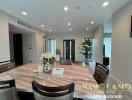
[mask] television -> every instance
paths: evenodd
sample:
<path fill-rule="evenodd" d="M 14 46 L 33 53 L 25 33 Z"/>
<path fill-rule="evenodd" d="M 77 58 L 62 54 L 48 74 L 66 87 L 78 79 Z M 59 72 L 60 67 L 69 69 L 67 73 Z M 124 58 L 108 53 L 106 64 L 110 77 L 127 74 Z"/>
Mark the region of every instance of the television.
<path fill-rule="evenodd" d="M 130 28 L 131 28 L 130 36 L 132 39 L 132 14 L 131 17 L 131 24 Z"/>

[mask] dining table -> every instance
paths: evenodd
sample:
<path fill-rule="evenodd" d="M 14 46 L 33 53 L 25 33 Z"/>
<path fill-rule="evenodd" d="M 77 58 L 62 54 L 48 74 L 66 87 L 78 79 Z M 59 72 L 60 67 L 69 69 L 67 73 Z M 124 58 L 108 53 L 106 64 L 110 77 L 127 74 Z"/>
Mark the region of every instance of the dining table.
<path fill-rule="evenodd" d="M 48 86 L 51 87 L 56 87 L 63 86 L 68 84 L 73 83 L 75 84 L 74 93 L 74 97 L 77 98 L 82 98 L 86 100 L 106 100 L 106 96 L 104 92 L 104 91 L 99 88 L 97 88 L 98 85 L 96 81 L 93 76 L 89 66 L 85 67 L 82 66 L 84 65 L 74 63 L 71 65 L 62 65 L 59 63 L 55 63 L 53 66 L 52 70 L 55 68 L 60 68 L 64 69 L 64 71 L 62 75 L 57 75 L 53 74 L 53 71 L 45 73 L 46 72 L 39 72 L 37 71 L 40 66 L 43 66 L 40 64 L 26 64 L 13 69 L 2 73 L 0 73 L 0 81 L 6 80 L 15 79 L 16 85 L 17 90 L 22 91 L 29 92 L 33 92 L 32 87 L 32 81 L 35 81 L 42 85 Z"/>

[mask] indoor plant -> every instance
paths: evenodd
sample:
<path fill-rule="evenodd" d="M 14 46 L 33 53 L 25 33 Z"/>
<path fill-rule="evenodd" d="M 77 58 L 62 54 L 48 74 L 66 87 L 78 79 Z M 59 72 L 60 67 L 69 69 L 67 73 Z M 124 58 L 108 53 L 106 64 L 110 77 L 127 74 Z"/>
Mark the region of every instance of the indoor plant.
<path fill-rule="evenodd" d="M 81 48 L 80 46 L 81 52 L 85 57 L 85 63 L 88 64 L 90 62 L 88 60 L 91 58 L 92 54 L 92 38 L 84 38 L 82 42 L 81 43 Z"/>

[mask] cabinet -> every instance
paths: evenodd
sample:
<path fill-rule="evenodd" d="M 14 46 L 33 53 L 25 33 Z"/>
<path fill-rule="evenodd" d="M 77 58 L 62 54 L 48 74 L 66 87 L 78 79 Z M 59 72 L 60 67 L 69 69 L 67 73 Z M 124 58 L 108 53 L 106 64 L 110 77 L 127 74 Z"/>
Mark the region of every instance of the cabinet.
<path fill-rule="evenodd" d="M 10 70 L 14 68 L 15 68 L 15 63 L 13 62 L 9 63 L 8 63 L 0 65 L 0 73 Z"/>

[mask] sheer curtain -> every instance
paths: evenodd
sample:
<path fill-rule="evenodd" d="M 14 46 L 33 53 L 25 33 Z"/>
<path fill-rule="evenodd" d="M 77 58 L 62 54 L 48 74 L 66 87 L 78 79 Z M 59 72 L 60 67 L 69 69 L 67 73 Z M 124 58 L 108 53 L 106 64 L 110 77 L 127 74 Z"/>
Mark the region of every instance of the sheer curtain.
<path fill-rule="evenodd" d="M 105 37 L 104 39 L 105 51 L 105 55 L 106 57 L 110 57 L 111 59 L 111 43 L 112 45 L 111 41 L 111 37 Z"/>
<path fill-rule="evenodd" d="M 54 39 L 49 39 L 48 42 L 48 52 L 50 52 L 54 58 L 55 56 L 56 58 L 56 40 Z"/>

